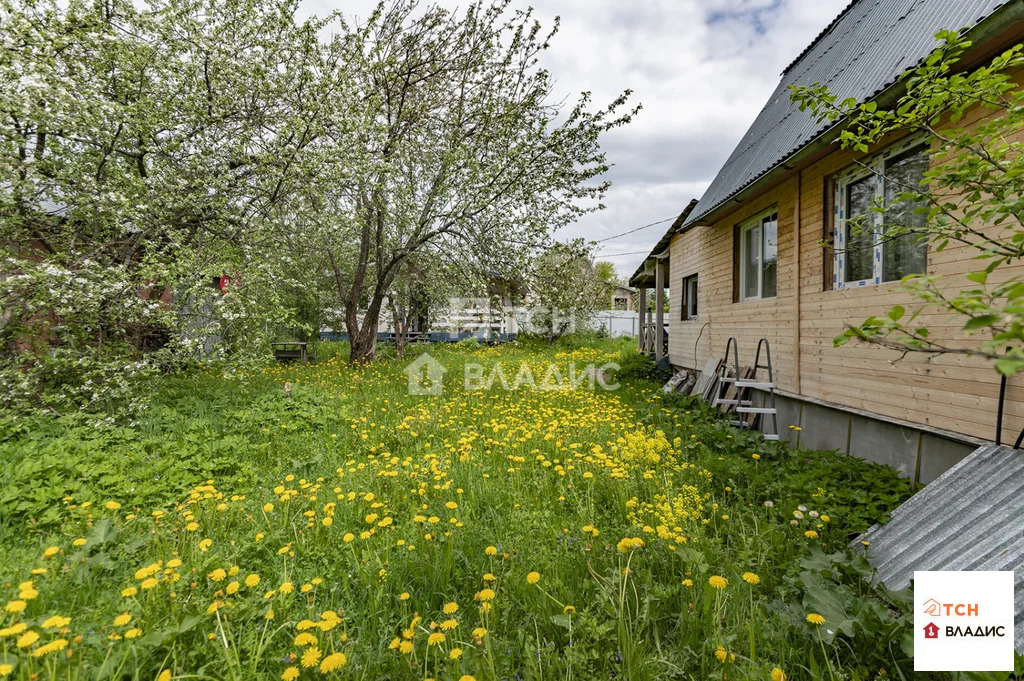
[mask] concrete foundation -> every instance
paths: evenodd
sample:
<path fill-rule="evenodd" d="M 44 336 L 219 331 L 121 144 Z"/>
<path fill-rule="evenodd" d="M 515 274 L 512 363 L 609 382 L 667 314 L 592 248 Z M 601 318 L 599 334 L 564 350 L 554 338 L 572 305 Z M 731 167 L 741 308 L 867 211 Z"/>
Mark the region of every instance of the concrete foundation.
<path fill-rule="evenodd" d="M 967 456 L 984 442 L 925 426 L 900 421 L 869 413 L 794 395 L 776 393 L 780 440 L 806 449 L 835 450 L 870 461 L 890 466 L 917 484 L 928 484 Z M 763 402 L 765 394 L 756 394 L 752 400 L 759 405 Z M 771 423 L 762 418 L 760 426 L 763 431 Z"/>

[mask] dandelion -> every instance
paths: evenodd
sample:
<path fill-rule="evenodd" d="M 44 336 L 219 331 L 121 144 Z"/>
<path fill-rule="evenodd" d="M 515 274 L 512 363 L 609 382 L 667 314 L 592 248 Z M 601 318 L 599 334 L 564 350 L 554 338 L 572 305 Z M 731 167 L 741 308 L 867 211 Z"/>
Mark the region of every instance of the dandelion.
<path fill-rule="evenodd" d="M 274 509 L 274 505 L 271 503 L 265 503 L 262 509 L 264 513 L 271 513 Z"/>
<path fill-rule="evenodd" d="M 137 628 L 133 628 L 128 630 L 124 633 L 125 638 L 132 639 L 139 637 L 143 633 L 141 629 Z"/>
<path fill-rule="evenodd" d="M 16 644 L 17 648 L 28 648 L 39 640 L 40 636 L 37 632 L 29 630 L 24 633 L 17 639 Z"/>
<path fill-rule="evenodd" d="M 497 553 L 497 548 L 493 546 L 489 546 L 485 548 L 485 554 L 488 556 L 495 556 Z"/>
<path fill-rule="evenodd" d="M 233 581 L 228 584 L 226 588 L 226 592 L 228 595 L 232 595 L 238 592 L 240 588 L 240 583 L 237 581 Z"/>
<path fill-rule="evenodd" d="M 818 534 L 815 530 L 808 530 L 804 532 L 804 534 L 808 539 L 817 539 L 819 535 Z"/>
<path fill-rule="evenodd" d="M 756 574 L 752 572 L 743 572 L 742 579 L 746 582 L 751 585 L 758 585 L 760 582 L 760 577 Z"/>
<path fill-rule="evenodd" d="M 445 634 L 438 632 L 434 632 L 429 635 L 428 640 L 428 646 L 438 646 L 446 640 Z"/>
<path fill-rule="evenodd" d="M 144 580 L 140 583 L 140 587 L 144 590 L 155 588 L 159 583 L 157 579 L 151 577 Z"/>
<path fill-rule="evenodd" d="M 461 648 L 455 647 L 457 648 L 452 648 L 449 654 L 450 659 L 454 659 L 453 660 L 461 658 L 463 651 Z"/>
<path fill-rule="evenodd" d="M 121 504 L 115 501 L 111 500 L 112 501 L 107 501 L 104 505 L 106 509 L 111 510 L 117 510 L 121 508 Z"/>
<path fill-rule="evenodd" d="M 526 578 L 527 583 L 533 585 L 539 582 L 541 577 L 540 573 L 535 571 L 531 571 Z"/>
<path fill-rule="evenodd" d="M 212 544 L 212 540 L 208 538 L 204 538 L 206 539 L 201 540 L 198 546 L 201 552 L 207 552 L 209 548 L 210 548 Z"/>
<path fill-rule="evenodd" d="M 454 629 L 458 626 L 458 621 L 454 619 L 447 619 L 440 624 L 441 628 L 446 631 L 450 631 Z"/>
<path fill-rule="evenodd" d="M 23 600 L 13 600 L 9 602 L 5 605 L 5 611 L 9 613 L 20 613 L 24 611 L 27 607 L 27 603 Z"/>
<path fill-rule="evenodd" d="M 402 601 L 406 601 L 410 599 L 411 595 L 407 592 L 402 592 L 398 598 Z"/>
<path fill-rule="evenodd" d="M 462 675 L 459 679 L 459 681 L 476 681 L 475 677 L 470 675 Z"/>
<path fill-rule="evenodd" d="M 161 671 L 157 678 L 157 681 L 170 681 L 172 677 L 172 673 L 170 669 L 165 669 Z"/>
<path fill-rule="evenodd" d="M 302 632 L 295 637 L 293 642 L 295 646 L 300 647 L 312 645 L 314 646 L 318 645 L 318 640 L 314 635 L 307 632 Z"/>
<path fill-rule="evenodd" d="M 317 666 L 320 660 L 321 654 L 320 650 L 314 646 L 306 649 L 301 658 L 301 663 L 303 667 L 308 668 Z"/>
<path fill-rule="evenodd" d="M 5 677 L 10 675 L 14 668 L 12 664 L 0 663 L 0 677 Z"/>
<path fill-rule="evenodd" d="M 479 641 L 480 639 L 484 638 L 487 634 L 487 630 L 482 627 L 476 627 L 471 633 L 473 638 Z"/>
<path fill-rule="evenodd" d="M 76 539 L 72 541 L 72 545 L 76 547 L 80 547 L 85 545 L 88 541 L 84 538 L 76 538 Z"/>
<path fill-rule="evenodd" d="M 692 579 L 687 578 L 683 580 L 682 581 L 682 585 L 686 587 L 692 587 L 693 583 Z"/>
<path fill-rule="evenodd" d="M 812 625 L 819 626 L 825 623 L 825 618 L 821 615 L 817 613 L 811 613 L 806 616 L 806 621 Z"/>
<path fill-rule="evenodd" d="M 60 552 L 60 548 L 56 546 L 51 546 L 44 550 L 43 555 L 44 558 L 47 559 L 51 558 Z"/>
<path fill-rule="evenodd" d="M 778 667 L 776 667 L 771 670 L 770 677 L 771 675 L 771 681 L 787 681 L 787 677 L 783 670 Z"/>
<path fill-rule="evenodd" d="M 721 644 L 719 644 L 716 649 L 714 653 L 715 658 L 721 663 L 725 663 L 729 657 L 729 653 L 727 652 Z"/>
<path fill-rule="evenodd" d="M 485 602 L 493 600 L 495 596 L 495 592 L 489 588 L 484 588 L 478 593 L 479 600 Z"/>
<path fill-rule="evenodd" d="M 136 595 L 138 590 L 135 586 L 131 586 L 126 588 L 121 591 L 121 596 L 127 598 L 132 597 Z"/>
<path fill-rule="evenodd" d="M 454 614 L 458 611 L 459 607 L 456 602 L 449 602 L 444 605 L 442 610 L 444 614 Z"/>
<path fill-rule="evenodd" d="M 727 588 L 728 580 L 723 576 L 718 575 L 714 575 L 709 578 L 708 582 L 711 587 L 721 590 Z"/>
<path fill-rule="evenodd" d="M 321 673 L 329 673 L 335 671 L 343 666 L 347 663 L 347 658 L 342 652 L 336 652 L 324 658 L 320 665 L 320 669 Z"/>
<path fill-rule="evenodd" d="M 123 613 L 114 619 L 113 624 L 115 627 L 119 627 L 127 625 L 131 621 L 132 617 L 129 613 Z"/>
<path fill-rule="evenodd" d="M 291 594 L 294 590 L 294 585 L 290 582 L 283 582 L 279 588 L 279 591 L 283 594 Z"/>
<path fill-rule="evenodd" d="M 228 576 L 225 570 L 221 568 L 218 568 L 208 573 L 208 577 L 211 581 L 215 582 L 219 582 L 224 580 Z"/>
<path fill-rule="evenodd" d="M 572 605 L 565 605 L 563 609 L 563 614 L 572 615 L 576 614 L 576 608 Z"/>
<path fill-rule="evenodd" d="M 72 618 L 55 615 L 45 620 L 41 625 L 45 628 L 62 628 L 70 624 Z"/>
<path fill-rule="evenodd" d="M 298 668 L 294 666 L 290 666 L 282 673 L 281 677 L 282 681 L 293 681 L 301 674 Z"/>
<path fill-rule="evenodd" d="M 352 542 L 355 538 L 354 534 L 350 532 L 344 534 L 343 539 L 344 542 L 348 543 Z"/>
<path fill-rule="evenodd" d="M 257 586 L 260 582 L 260 576 L 254 573 L 247 576 L 244 581 L 245 585 L 249 588 L 253 588 Z"/>

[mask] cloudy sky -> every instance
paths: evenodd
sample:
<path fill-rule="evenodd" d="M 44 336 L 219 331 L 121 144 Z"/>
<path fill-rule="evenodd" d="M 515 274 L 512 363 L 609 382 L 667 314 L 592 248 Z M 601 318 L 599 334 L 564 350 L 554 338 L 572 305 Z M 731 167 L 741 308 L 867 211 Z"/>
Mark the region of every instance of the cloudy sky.
<path fill-rule="evenodd" d="M 644 108 L 631 124 L 606 136 L 603 145 L 613 166 L 608 176 L 613 185 L 605 201 L 606 209 L 588 216 L 556 236 L 580 236 L 596 240 L 677 215 L 691 198 L 699 198 L 778 83 L 781 72 L 850 0 L 554 0 L 514 0 L 514 6 L 534 6 L 538 18 L 547 26 L 559 15 L 562 29 L 552 42 L 544 63 L 557 80 L 558 94 L 569 95 L 590 90 L 596 103 L 609 103 L 621 90 L 630 89 Z M 614 262 L 621 276 L 630 276 L 650 247 L 662 236 L 669 222 L 603 244 L 597 257 Z M 367 17 L 376 0 L 304 0 L 304 9 L 319 15 L 337 9 L 348 15 Z M 466 5 L 457 0 L 436 0 L 437 4 L 453 8 Z"/>

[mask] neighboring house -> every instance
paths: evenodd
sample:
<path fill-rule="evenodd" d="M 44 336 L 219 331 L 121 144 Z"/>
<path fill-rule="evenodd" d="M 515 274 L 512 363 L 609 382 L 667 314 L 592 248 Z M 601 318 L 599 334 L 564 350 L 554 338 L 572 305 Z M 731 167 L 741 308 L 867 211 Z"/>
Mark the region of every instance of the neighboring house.
<path fill-rule="evenodd" d="M 738 339 L 741 365 L 752 365 L 759 338 L 770 340 L 782 436 L 811 448 L 836 449 L 890 464 L 914 480 L 928 483 L 995 434 L 1000 378 L 990 365 L 958 357 L 922 358 L 855 342 L 835 349 L 831 340 L 848 326 L 885 312 L 897 302 L 913 308 L 912 298 L 893 286 L 903 275 L 926 269 L 928 273 L 957 274 L 976 268 L 971 250 L 952 247 L 938 253 L 907 239 L 867 248 L 846 260 L 840 252 L 846 240 L 845 217 L 866 212 L 865 197 L 888 192 L 882 175 L 916 181 L 928 165 L 921 137 L 895 138 L 863 155 L 833 145 L 840 128 L 820 124 L 790 102 L 788 85 L 823 83 L 840 96 L 889 103 L 900 92 L 899 76 L 934 49 L 938 30 L 969 26 L 973 44 L 964 67 L 976 65 L 1024 38 L 1024 2 L 986 0 L 855 0 L 785 69 L 780 84 L 700 200 L 685 209 L 628 283 L 639 288 L 639 309 L 644 309 L 648 288 L 654 288 L 659 312 L 666 287 L 670 290 L 670 309 L 644 324 L 640 347 L 660 356 L 666 333 L 668 358 L 674 366 L 702 369 L 710 358 L 723 356 L 729 337 Z M 1024 425 L 1024 385 L 1015 377 L 1007 389 L 1003 438 L 1013 440 Z M 936 334 L 960 339 L 959 325 L 940 312 L 922 320 Z M 855 162 L 866 162 L 874 173 Z"/>
<path fill-rule="evenodd" d="M 624 286 L 615 286 L 612 292 L 609 310 L 615 310 L 630 311 L 634 310 L 634 296 L 635 292 L 632 288 Z"/>

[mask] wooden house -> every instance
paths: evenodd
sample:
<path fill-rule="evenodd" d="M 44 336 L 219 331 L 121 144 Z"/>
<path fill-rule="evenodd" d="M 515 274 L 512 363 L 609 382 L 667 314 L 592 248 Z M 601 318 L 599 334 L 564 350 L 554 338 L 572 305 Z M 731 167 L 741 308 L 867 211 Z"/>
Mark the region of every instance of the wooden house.
<path fill-rule="evenodd" d="M 973 45 L 963 61 L 965 69 L 980 64 L 1024 38 L 1024 2 L 981 0 L 854 0 L 786 69 L 776 90 L 699 201 L 689 204 L 631 278 L 643 311 L 651 288 L 657 301 L 640 334 L 640 348 L 677 366 L 701 370 L 710 358 L 723 356 L 728 338 L 737 338 L 741 364 L 751 365 L 759 338 L 770 341 L 781 437 L 804 447 L 839 450 L 892 465 L 916 482 L 930 482 L 985 441 L 995 440 L 1001 378 L 990 364 L 957 355 L 927 359 L 857 342 L 834 348 L 832 338 L 871 315 L 883 316 L 894 303 L 914 307 L 912 298 L 894 286 L 903 274 L 919 271 L 949 275 L 949 287 L 963 288 L 963 274 L 978 268 L 969 249 L 951 247 L 940 252 L 914 241 L 866 249 L 865 255 L 846 258 L 840 247 L 846 234 L 840 209 L 856 212 L 859 195 L 879 191 L 881 177 L 898 171 L 913 179 L 927 167 L 926 140 L 911 136 L 888 140 L 865 155 L 841 149 L 835 142 L 842 125 L 821 124 L 790 102 L 788 86 L 824 83 L 837 95 L 886 105 L 900 95 L 900 76 L 936 47 L 936 32 L 966 27 Z M 1024 382 L 1019 375 L 1008 382 L 1003 421 L 1003 439 L 1013 441 L 1024 426 Z M 963 340 L 962 322 L 937 312 L 922 320 L 932 333 L 954 341 Z M 661 313 L 665 289 L 670 291 L 669 312 Z M 856 160 L 877 169 L 874 175 Z"/>

